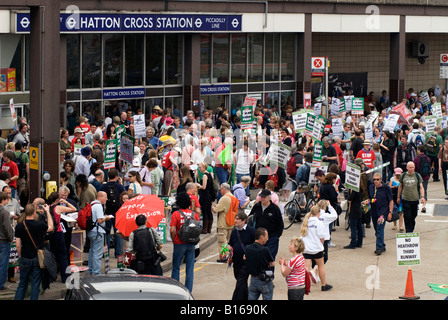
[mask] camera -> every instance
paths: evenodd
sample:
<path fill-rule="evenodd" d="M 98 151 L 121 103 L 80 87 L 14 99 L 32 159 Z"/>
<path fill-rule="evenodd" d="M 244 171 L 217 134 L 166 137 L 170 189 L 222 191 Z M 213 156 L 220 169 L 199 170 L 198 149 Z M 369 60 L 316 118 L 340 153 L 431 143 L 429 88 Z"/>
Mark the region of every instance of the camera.
<path fill-rule="evenodd" d="M 267 281 L 265 282 L 272 281 L 274 278 L 274 274 L 272 270 L 263 270 L 259 275 L 259 279 L 262 281 Z"/>

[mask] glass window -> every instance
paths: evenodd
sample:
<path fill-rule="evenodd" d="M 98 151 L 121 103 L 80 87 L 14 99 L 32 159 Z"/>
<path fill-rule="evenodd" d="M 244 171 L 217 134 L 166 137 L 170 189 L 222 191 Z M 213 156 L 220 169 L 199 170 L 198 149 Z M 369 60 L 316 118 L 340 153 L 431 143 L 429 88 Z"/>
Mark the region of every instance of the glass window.
<path fill-rule="evenodd" d="M 93 88 L 100 87 L 101 69 L 101 36 L 98 34 L 82 34 L 82 84 L 83 88 Z"/>
<path fill-rule="evenodd" d="M 201 60 L 200 81 L 202 83 L 211 83 L 211 67 L 210 69 L 211 63 L 211 35 L 209 34 L 201 34 L 201 44 L 200 49 L 201 55 L 200 62 Z"/>
<path fill-rule="evenodd" d="M 70 135 L 73 135 L 75 127 L 79 124 L 78 121 L 80 114 L 80 106 L 79 102 L 72 102 L 67 104 L 67 128 L 68 130 Z"/>
<path fill-rule="evenodd" d="M 164 34 L 147 34 L 146 37 L 146 85 L 163 85 L 163 62 Z"/>
<path fill-rule="evenodd" d="M 67 66 L 67 89 L 80 88 L 80 47 L 81 49 L 80 42 L 80 35 L 76 34 L 66 34 L 67 52 L 67 58 L 66 62 Z"/>
<path fill-rule="evenodd" d="M 144 34 L 126 34 L 125 37 L 125 86 L 136 86 L 143 85 L 143 59 L 144 51 L 143 47 L 144 43 Z"/>
<path fill-rule="evenodd" d="M 23 90 L 22 85 L 22 35 L 6 34 L 0 35 L 0 82 L 1 92 L 8 92 L 21 91 Z"/>
<path fill-rule="evenodd" d="M 274 105 L 278 107 L 279 92 L 268 92 L 264 94 L 264 105 L 269 109 L 271 109 Z M 278 108 L 277 109 L 278 111 Z"/>
<path fill-rule="evenodd" d="M 255 82 L 262 81 L 263 77 L 263 34 L 249 34 L 248 37 L 248 82 Z"/>
<path fill-rule="evenodd" d="M 246 34 L 232 34 L 232 38 L 231 67 L 231 82 L 246 82 L 246 60 L 247 56 L 246 51 Z"/>
<path fill-rule="evenodd" d="M 29 79 L 30 61 L 30 35 L 28 34 L 29 35 L 25 35 L 25 72 L 24 81 L 25 91 L 29 91 L 29 83 L 30 77 Z"/>
<path fill-rule="evenodd" d="M 182 84 L 182 69 L 183 47 L 183 36 L 176 34 L 166 34 L 166 45 L 165 54 L 166 58 L 165 63 L 165 84 Z"/>
<path fill-rule="evenodd" d="M 270 34 L 268 32 L 265 36 L 265 81 L 279 81 L 279 59 L 280 41 L 280 37 L 278 33 L 274 33 Z"/>
<path fill-rule="evenodd" d="M 91 101 L 87 102 L 83 102 L 82 105 L 82 115 L 88 119 L 90 124 L 99 120 L 102 119 L 101 104 L 99 101 Z"/>
<path fill-rule="evenodd" d="M 294 103 L 294 92 L 281 92 L 281 102 L 282 108 L 283 110 L 283 106 L 288 106 L 288 105 L 292 106 L 296 105 Z"/>
<path fill-rule="evenodd" d="M 104 57 L 103 70 L 104 74 L 103 83 L 103 87 L 113 87 L 122 86 L 122 58 L 123 36 L 122 34 L 103 34 L 104 42 Z"/>
<path fill-rule="evenodd" d="M 220 82 L 229 82 L 229 34 L 215 34 L 213 37 L 213 83 Z"/>
<path fill-rule="evenodd" d="M 282 37 L 281 65 L 281 76 L 282 80 L 294 80 L 295 71 L 295 34 L 283 34 Z"/>
<path fill-rule="evenodd" d="M 181 97 L 165 97 L 165 103 L 164 108 L 170 108 L 171 110 L 171 114 L 174 115 L 178 116 L 181 118 L 183 114 L 183 98 Z"/>
<path fill-rule="evenodd" d="M 233 115 L 240 111 L 245 99 L 246 95 L 247 94 L 233 94 L 232 96 L 231 94 L 231 99 L 230 103 L 231 113 Z"/>

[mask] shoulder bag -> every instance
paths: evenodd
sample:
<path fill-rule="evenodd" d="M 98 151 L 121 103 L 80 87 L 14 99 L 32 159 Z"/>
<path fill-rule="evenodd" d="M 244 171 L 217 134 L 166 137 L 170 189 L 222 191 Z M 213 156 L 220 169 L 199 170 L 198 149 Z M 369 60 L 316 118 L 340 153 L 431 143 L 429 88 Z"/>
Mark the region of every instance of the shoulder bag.
<path fill-rule="evenodd" d="M 26 225 L 25 221 L 24 219 L 23 223 L 26 230 L 37 252 L 37 254 L 39 265 L 41 269 L 45 269 L 46 268 L 44 263 L 45 257 L 45 250 L 43 249 L 38 249 L 31 235 L 27 226 Z"/>

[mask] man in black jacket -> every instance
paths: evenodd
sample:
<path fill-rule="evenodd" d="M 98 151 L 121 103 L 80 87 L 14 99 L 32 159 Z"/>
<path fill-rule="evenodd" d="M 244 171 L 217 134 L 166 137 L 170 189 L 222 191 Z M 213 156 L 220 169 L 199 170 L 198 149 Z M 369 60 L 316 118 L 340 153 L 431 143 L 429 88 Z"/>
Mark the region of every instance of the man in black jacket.
<path fill-rule="evenodd" d="M 397 147 L 396 158 L 397 167 L 400 167 L 405 173 L 407 170 L 407 163 L 409 162 L 413 162 L 415 157 L 415 150 L 413 146 L 409 143 L 408 142 L 408 138 L 405 134 L 401 138 L 401 143 L 402 144 Z"/>
<path fill-rule="evenodd" d="M 244 260 L 245 251 L 245 247 L 250 244 L 254 243 L 255 239 L 255 229 L 247 224 L 247 215 L 243 212 L 239 212 L 235 218 L 235 228 L 232 232 L 228 243 L 233 249 L 233 262 L 234 276 L 236 280 L 236 285 L 233 293 L 232 300 L 248 300 L 248 281 L 249 273 Z"/>
<path fill-rule="evenodd" d="M 263 189 L 260 194 L 260 201 L 254 205 L 249 215 L 249 216 L 254 215 L 253 219 L 254 223 L 253 227 L 257 228 L 261 227 L 267 229 L 269 234 L 269 239 L 266 244 L 274 260 L 278 251 L 279 239 L 283 232 L 284 226 L 282 215 L 279 207 L 271 201 L 271 190 Z"/>

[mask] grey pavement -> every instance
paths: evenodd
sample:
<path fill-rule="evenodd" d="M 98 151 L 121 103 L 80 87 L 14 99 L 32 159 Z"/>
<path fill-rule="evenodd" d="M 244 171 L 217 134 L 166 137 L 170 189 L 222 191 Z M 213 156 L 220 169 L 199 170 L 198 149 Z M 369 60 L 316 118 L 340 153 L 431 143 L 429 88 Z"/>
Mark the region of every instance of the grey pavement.
<path fill-rule="evenodd" d="M 448 284 L 448 256 L 446 248 L 448 241 L 448 202 L 445 198 L 442 182 L 435 182 L 431 180 L 428 187 L 428 197 L 427 212 L 423 214 L 419 212 L 415 232 L 419 232 L 421 249 L 421 264 L 410 267 L 397 265 L 396 248 L 396 235 L 399 230 L 392 230 L 392 223 L 386 224 L 385 239 L 387 251 L 380 256 L 374 255 L 375 245 L 374 227 L 367 229 L 362 248 L 351 250 L 342 248 L 349 243 L 349 232 L 344 229 L 343 213 L 340 217 L 340 224 L 332 234 L 332 241 L 336 246 L 329 249 L 329 260 L 326 265 L 327 275 L 327 282 L 333 285 L 333 290 L 321 293 L 319 284 L 313 284 L 310 295 L 306 296 L 305 300 L 402 300 L 398 297 L 405 295 L 407 281 L 408 269 L 412 272 L 414 295 L 421 300 L 443 300 L 447 296 L 433 291 L 427 284 Z M 63 298 L 66 287 L 58 278 L 57 282 L 51 284 L 49 289 L 40 295 L 40 300 L 53 300 Z M 165 277 L 170 275 L 172 251 L 173 247 L 172 242 L 167 242 L 162 250 L 168 258 L 162 265 Z M 14 294 L 19 280 L 19 274 L 15 274 L 16 284 L 6 282 L 7 290 L 0 293 L 0 300 L 10 300 L 14 298 Z M 301 226 L 297 223 L 284 232 L 279 246 L 286 248 L 291 236 L 298 235 Z M 204 250 L 216 242 L 217 237 L 215 227 L 211 234 L 201 235 L 200 248 Z M 276 279 L 276 291 L 286 286 L 280 274 Z M 111 256 L 110 263 L 111 268 L 116 268 L 116 260 Z M 86 276 L 85 272 L 81 272 L 81 277 Z M 252 195 L 257 190 L 251 190 Z M 113 257 L 113 248 L 110 253 Z M 277 295 L 274 291 L 274 300 Z"/>

